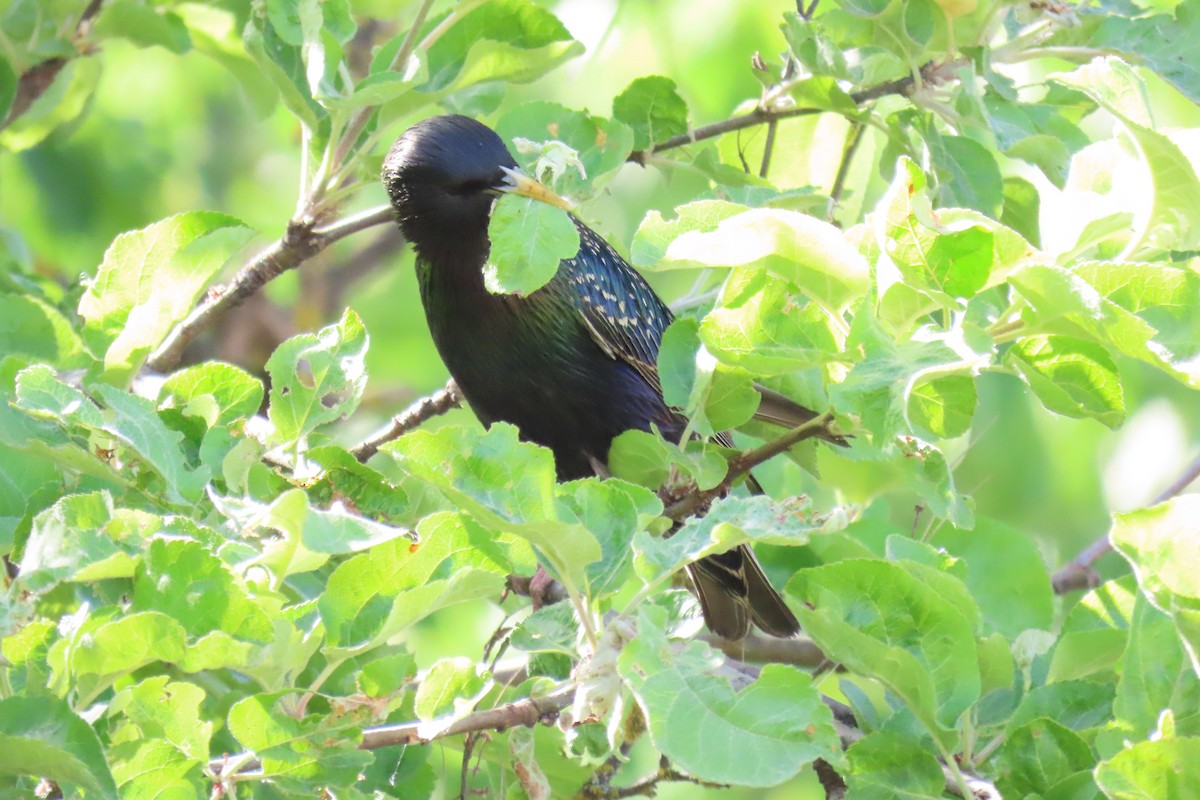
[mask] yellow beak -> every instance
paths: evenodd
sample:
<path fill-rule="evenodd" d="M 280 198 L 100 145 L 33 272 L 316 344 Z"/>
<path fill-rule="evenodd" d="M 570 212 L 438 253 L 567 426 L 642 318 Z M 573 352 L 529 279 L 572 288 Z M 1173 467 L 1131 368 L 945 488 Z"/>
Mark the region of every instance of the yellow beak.
<path fill-rule="evenodd" d="M 540 182 L 518 170 L 505 167 L 501 167 L 506 176 L 505 185 L 499 188 L 501 192 L 526 197 L 555 206 L 567 211 L 573 211 L 573 203 L 557 194 Z"/>

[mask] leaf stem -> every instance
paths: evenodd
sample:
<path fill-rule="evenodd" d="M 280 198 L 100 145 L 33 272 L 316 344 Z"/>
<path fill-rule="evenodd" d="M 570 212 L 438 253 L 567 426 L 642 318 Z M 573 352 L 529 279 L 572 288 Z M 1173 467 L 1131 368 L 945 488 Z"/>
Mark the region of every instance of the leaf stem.
<path fill-rule="evenodd" d="M 347 157 L 373 115 L 378 109 L 378 105 L 368 105 L 358 110 L 350 120 L 340 138 L 332 157 L 332 177 L 336 177 L 345 165 Z M 390 72 L 398 69 L 403 71 L 413 53 L 420 30 L 433 4 L 433 0 L 422 0 L 408 31 L 389 67 Z"/>

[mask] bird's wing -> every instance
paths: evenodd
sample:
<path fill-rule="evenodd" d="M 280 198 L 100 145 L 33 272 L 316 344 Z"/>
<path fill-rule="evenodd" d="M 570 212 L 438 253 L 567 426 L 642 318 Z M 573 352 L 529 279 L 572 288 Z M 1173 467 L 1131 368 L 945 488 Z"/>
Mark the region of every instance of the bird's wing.
<path fill-rule="evenodd" d="M 604 240 L 577 220 L 581 241 L 580 253 L 576 257 L 563 261 L 563 268 L 567 278 L 576 289 L 577 308 L 591 337 L 609 357 L 627 362 L 661 395 L 661 387 L 656 364 L 662 333 L 674 319 L 671 312 L 645 280 Z"/>
<path fill-rule="evenodd" d="M 589 335 L 608 356 L 629 363 L 661 397 L 661 384 L 657 369 L 657 360 L 662 334 L 675 318 L 670 310 L 649 285 L 610 245 L 588 227 L 573 217 L 580 234 L 581 244 L 579 255 L 563 261 L 561 268 L 576 290 L 572 296 Z M 754 418 L 785 427 L 795 427 L 816 418 L 817 413 L 796 403 L 779 393 L 755 383 L 761 399 Z M 836 445 L 847 446 L 846 440 L 836 433 L 823 432 L 819 438 Z M 722 446 L 733 447 L 732 439 L 725 432 L 713 437 Z M 679 409 L 669 409 L 670 413 L 679 414 Z"/>

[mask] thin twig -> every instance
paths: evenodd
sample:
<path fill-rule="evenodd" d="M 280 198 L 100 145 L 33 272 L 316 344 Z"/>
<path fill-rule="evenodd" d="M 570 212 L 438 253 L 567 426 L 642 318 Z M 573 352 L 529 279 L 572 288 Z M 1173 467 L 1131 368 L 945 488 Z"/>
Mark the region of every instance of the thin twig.
<path fill-rule="evenodd" d="M 645 150 L 634 150 L 626 160 L 644 165 L 651 155 L 684 146 L 732 132 L 783 119 L 824 113 L 824 109 L 812 108 L 764 108 L 760 106 L 750 112 L 676 135 Z M 850 94 L 852 98 L 859 105 L 890 95 L 908 93 L 916 84 L 917 76 L 910 75 Z M 926 65 L 921 71 L 932 70 L 935 65 Z"/>
<path fill-rule="evenodd" d="M 1086 547 L 1082 552 L 1056 572 L 1052 579 L 1052 586 L 1055 594 L 1064 594 L 1073 591 L 1093 588 L 1100 584 L 1100 578 L 1093 568 L 1095 562 L 1112 550 L 1112 544 L 1107 533 Z M 1200 476 L 1200 455 L 1197 455 L 1174 482 L 1156 496 L 1149 506 L 1157 505 L 1179 494 Z"/>
<path fill-rule="evenodd" d="M 463 399 L 456 384 L 452 378 L 438 391 L 414 402 L 400 414 L 394 417 L 389 425 L 352 449 L 351 454 L 364 463 L 376 454 L 382 445 L 399 437 L 422 424 L 429 419 L 444 414 L 460 405 Z"/>
<path fill-rule="evenodd" d="M 834 220 L 834 212 L 839 207 L 841 198 L 852 161 L 854 155 L 862 139 L 867 125 L 857 121 L 851 121 L 844 146 L 841 160 L 831 190 L 829 208 L 827 218 L 832 224 Z"/>
<path fill-rule="evenodd" d="M 670 503 L 664 511 L 664 516 L 679 521 L 704 508 L 708 503 L 727 492 L 735 480 L 760 464 L 789 449 L 800 442 L 828 432 L 828 427 L 834 416 L 826 412 L 801 425 L 791 429 L 781 436 L 758 447 L 740 454 L 730 460 L 726 476 L 720 484 L 708 490 L 693 489 L 683 496 Z"/>
<path fill-rule="evenodd" d="M 771 159 L 776 140 L 778 120 L 770 120 L 767 125 L 767 131 L 761 163 L 759 171 L 759 177 L 763 179 L 767 179 Z"/>
<path fill-rule="evenodd" d="M 346 157 L 379 106 L 373 104 L 362 107 L 349 122 L 343 134 L 333 157 L 333 172 L 338 172 L 344 164 Z M 416 45 L 420 30 L 433 4 L 433 0 L 423 0 L 405 37 L 390 66 L 390 70 L 404 71 Z"/>
<path fill-rule="evenodd" d="M 239 270 L 229 287 L 222 291 L 213 291 L 167 338 L 159 348 L 147 361 L 148 367 L 160 372 L 170 371 L 178 365 L 185 349 L 201 332 L 213 324 L 231 309 L 241 304 L 261 289 L 267 282 L 296 267 L 340 239 L 365 229 L 394 220 L 394 213 L 390 206 L 381 206 L 322 227 L 291 221 L 282 237 L 267 247 Z"/>

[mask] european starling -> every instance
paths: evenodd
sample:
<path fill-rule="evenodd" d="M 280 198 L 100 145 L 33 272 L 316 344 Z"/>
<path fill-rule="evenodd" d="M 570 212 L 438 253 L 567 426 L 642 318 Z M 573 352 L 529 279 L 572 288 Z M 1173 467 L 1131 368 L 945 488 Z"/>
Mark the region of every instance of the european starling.
<path fill-rule="evenodd" d="M 392 147 L 383 164 L 382 177 L 403 232 L 415 250 L 420 294 L 435 346 L 466 400 L 484 426 L 503 420 L 517 426 L 522 438 L 552 449 L 560 481 L 604 473 L 611 440 L 625 430 L 658 428 L 666 438 L 679 440 L 687 421 L 663 400 L 656 365 L 661 336 L 674 317 L 654 291 L 608 243 L 572 215 L 582 243 L 575 257 L 563 260 L 551 282 L 526 296 L 492 294 L 485 288 L 483 272 L 489 253 L 488 223 L 494 201 L 508 192 L 569 208 L 564 200 L 522 172 L 496 132 L 470 118 L 457 115 L 429 118 L 406 131 Z M 752 623 L 771 635 L 786 637 L 798 633 L 799 623 L 769 582 L 748 546 L 691 564 L 689 573 L 709 628 L 726 639 L 741 639 Z M 758 417 L 791 427 L 816 416 L 774 392 L 765 391 Z"/>

